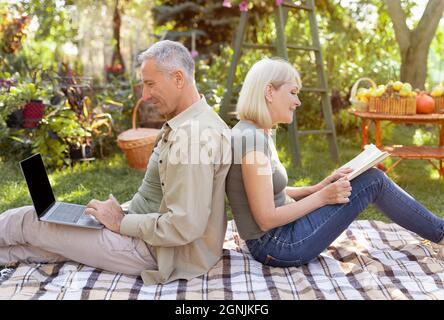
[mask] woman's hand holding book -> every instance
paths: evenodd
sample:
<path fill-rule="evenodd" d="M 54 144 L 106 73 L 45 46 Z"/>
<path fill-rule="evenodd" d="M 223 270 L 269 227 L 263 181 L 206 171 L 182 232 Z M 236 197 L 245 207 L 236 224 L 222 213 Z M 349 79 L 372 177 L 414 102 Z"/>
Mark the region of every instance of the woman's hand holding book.
<path fill-rule="evenodd" d="M 321 200 L 324 205 L 348 203 L 352 188 L 350 182 L 346 176 L 344 176 L 333 182 L 329 184 L 324 187 L 318 192 Z"/>

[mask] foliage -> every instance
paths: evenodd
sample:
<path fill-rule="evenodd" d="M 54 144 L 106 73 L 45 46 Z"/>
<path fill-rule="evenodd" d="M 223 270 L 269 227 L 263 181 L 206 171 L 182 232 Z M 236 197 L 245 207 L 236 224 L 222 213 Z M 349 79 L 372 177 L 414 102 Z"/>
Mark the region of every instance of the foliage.
<path fill-rule="evenodd" d="M 223 97 L 226 78 L 227 74 L 222 71 L 228 69 L 229 65 L 229 59 L 232 53 L 231 47 L 224 47 L 220 49 L 221 54 L 213 59 L 211 66 L 207 64 L 205 60 L 199 59 L 196 63 L 196 80 L 200 93 L 204 94 L 209 104 L 215 108 L 215 111 L 219 112 L 221 103 Z"/>
<path fill-rule="evenodd" d="M 29 130 L 25 129 L 11 129 L 5 126 L 0 126 L 0 157 L 7 157 L 11 161 L 18 161 L 23 159 L 27 157 L 31 154 L 33 146 L 31 137 L 27 134 Z"/>
<path fill-rule="evenodd" d="M 85 91 L 75 84 L 75 78 L 66 79 L 55 76 L 50 84 L 46 81 L 41 81 L 41 77 L 34 82 L 20 82 L 16 85 L 9 88 L 9 92 L 0 96 L 1 117 L 3 121 L 3 128 L 0 133 L 4 135 L 0 139 L 2 145 L 8 149 L 13 148 L 18 151 L 17 155 L 23 156 L 32 151 L 41 153 L 47 165 L 59 167 L 70 163 L 69 154 L 70 148 L 79 147 L 83 144 L 91 145 L 93 141 L 112 134 L 112 118 L 110 114 L 103 112 L 96 112 L 89 97 L 85 95 Z M 46 103 L 45 113 L 37 129 L 18 130 L 6 128 L 4 119 L 15 109 L 21 108 L 24 102 L 34 99 L 41 99 L 50 93 L 55 94 L 49 99 L 52 104 Z M 66 97 L 57 92 L 60 86 Z M 47 90 L 39 89 L 46 84 Z"/>
<path fill-rule="evenodd" d="M 323 1 L 316 1 L 321 39 L 325 39 L 322 46 L 328 72 L 329 82 L 331 90 L 339 90 L 343 96 L 347 96 L 351 86 L 356 80 L 364 75 L 373 79 L 379 83 L 386 83 L 390 80 L 396 80 L 399 76 L 399 59 L 396 48 L 393 44 L 395 40 L 390 20 L 381 1 L 374 4 L 370 1 L 355 1 L 355 6 L 344 7 L 340 5 L 341 1 Z"/>
<path fill-rule="evenodd" d="M 7 10 L 3 5 L 0 5 L 0 15 L 1 19 L 0 28 L 0 52 L 7 54 L 15 53 L 21 47 L 22 43 L 22 38 L 26 37 L 27 29 L 30 20 L 28 15 L 22 11 Z"/>
<path fill-rule="evenodd" d="M 34 135 L 33 144 L 33 152 L 41 153 L 44 160 L 47 165 L 60 167 L 70 163 L 69 156 L 69 145 L 77 145 L 84 139 L 90 136 L 90 134 L 78 121 L 77 115 L 68 107 L 63 108 L 48 108 L 46 113 Z"/>
<path fill-rule="evenodd" d="M 72 20 L 73 3 L 69 1 L 33 0 L 21 0 L 10 4 L 0 3 L 0 13 L 2 9 L 15 13 L 15 15 L 25 12 L 28 19 L 27 22 L 32 21 L 31 25 L 26 24 L 27 28 L 23 31 L 28 31 L 28 35 L 21 49 L 5 54 L 0 57 L 0 71 L 6 71 L 12 73 L 18 72 L 23 77 L 29 76 L 32 71 L 36 69 L 56 70 L 58 61 L 60 57 L 61 46 L 67 42 L 75 42 L 77 31 L 76 27 Z M 0 29 L 0 38 L 5 35 Z"/>
<path fill-rule="evenodd" d="M 348 132 L 358 131 L 356 130 L 359 129 L 360 123 L 360 119 L 357 117 L 349 113 L 347 109 L 340 109 L 334 116 L 334 120 L 336 129 L 338 134 L 345 134 Z"/>
<path fill-rule="evenodd" d="M 136 96 L 135 91 L 136 81 L 131 79 L 125 82 L 115 79 L 104 86 L 103 89 L 95 93 L 93 100 L 94 105 L 98 106 L 98 112 L 104 112 L 108 113 L 112 116 L 114 131 L 119 133 L 127 129 L 131 126 L 131 121 L 132 109 L 135 105 L 138 99 Z"/>
<path fill-rule="evenodd" d="M 238 22 L 239 16 L 239 12 L 222 6 L 222 2 L 218 0 L 204 1 L 206 0 L 191 1 L 170 0 L 166 1 L 156 1 L 157 6 L 153 9 L 155 21 L 158 26 L 159 33 L 166 32 L 165 39 L 180 41 L 191 50 L 195 49 L 199 53 L 199 58 L 208 59 L 212 59 L 220 53 L 221 44 L 227 44 L 231 42 L 234 35 L 235 28 Z M 193 48 L 192 33 L 195 33 L 195 45 Z"/>
<path fill-rule="evenodd" d="M 29 15 L 38 19 L 38 29 L 36 30 L 35 39 L 37 41 L 44 41 L 49 39 L 53 42 L 62 44 L 71 41 L 75 40 L 77 33 L 77 27 L 73 18 L 73 13 L 76 7 L 75 1 L 67 0 L 56 1 L 48 0 L 20 0 L 19 3 L 22 7 Z"/>
<path fill-rule="evenodd" d="M 4 121 L 8 115 L 14 111 L 22 108 L 26 102 L 33 100 L 40 100 L 46 96 L 46 91 L 39 88 L 33 83 L 20 83 L 16 86 L 11 86 L 8 90 L 0 89 L 0 121 Z"/>
<path fill-rule="evenodd" d="M 92 91 L 87 79 L 75 75 L 72 70 L 67 67 L 64 71 L 64 75 L 60 79 L 60 88 L 66 99 L 66 106 L 76 115 L 76 120 L 80 126 L 86 133 L 68 141 L 71 146 L 79 147 L 83 144 L 91 145 L 93 136 L 98 137 L 105 135 L 111 135 L 112 131 L 112 119 L 111 115 L 94 109 L 92 101 L 88 94 Z"/>
<path fill-rule="evenodd" d="M 347 5 L 343 5 L 343 1 L 339 0 L 328 1 L 324 0 L 316 0 L 317 18 L 322 51 L 328 79 L 329 88 L 331 89 L 333 109 L 335 113 L 348 106 L 351 87 L 357 79 L 364 76 L 369 77 L 379 83 L 386 83 L 390 81 L 399 79 L 399 70 L 400 59 L 390 18 L 383 3 L 379 1 L 363 1 L 359 0 L 349 1 Z M 275 1 L 253 1 L 255 6 L 250 5 L 250 28 L 246 35 L 246 42 L 266 44 L 275 42 L 276 34 L 272 10 L 275 5 Z M 289 11 L 286 28 L 287 44 L 311 45 L 312 41 L 308 14 L 303 10 Z M 304 107 L 299 110 L 297 115 L 298 127 L 302 129 L 319 129 L 323 128 L 323 122 L 319 120 L 322 115 L 320 105 L 320 98 L 318 94 L 304 92 L 300 95 Z M 304 87 L 318 87 L 315 58 L 313 53 L 304 53 L 300 51 L 289 50 L 289 60 L 294 64 L 301 74 Z M 239 91 L 242 80 L 252 63 L 264 56 L 274 55 L 274 52 L 248 49 L 244 48 L 239 65 L 236 71 L 235 92 Z M 225 79 L 231 56 L 221 52 L 219 56 L 225 56 L 229 60 L 222 64 L 218 64 L 216 58 L 207 69 L 214 73 L 223 75 L 210 91 L 219 92 L 221 85 Z M 231 9 L 239 15 L 239 9 L 234 6 L 235 0 Z M 211 81 L 206 81 L 205 86 L 211 85 Z M 259 15 L 257 10 L 266 10 Z M 412 2 L 407 5 L 413 7 Z M 235 98 L 232 103 L 236 102 Z"/>
<path fill-rule="evenodd" d="M 362 76 L 370 77 L 378 83 L 386 83 L 390 80 L 399 80 L 400 59 L 392 24 L 384 2 L 373 0 L 315 0 L 320 39 L 329 87 L 334 98 L 333 104 L 338 132 L 357 131 L 358 123 L 343 110 L 348 106 L 350 87 Z M 240 15 L 239 6 L 241 0 L 182 1 L 181 0 L 155 1 L 154 15 L 157 25 L 151 32 L 159 34 L 167 30 L 166 38 L 182 41 L 188 48 L 193 49 L 191 33 L 195 32 L 196 68 L 196 80 L 200 91 L 206 96 L 209 103 L 219 110 L 225 88 L 227 73 L 233 52 L 232 47 Z M 0 57 L 0 72 L 19 73 L 17 86 L 26 83 L 41 83 L 49 79 L 38 74 L 35 70 L 47 70 L 58 71 L 64 59 L 61 49 L 65 43 L 79 44 L 79 17 L 86 8 L 93 12 L 105 8 L 114 8 L 116 0 L 67 0 L 55 1 L 19 0 L 8 6 L 2 2 L 0 12 L 15 11 L 19 18 L 24 11 L 28 19 L 23 25 L 23 31 L 28 31 L 21 47 L 12 54 L 5 54 Z M 120 73 L 118 64 L 108 66 L 109 83 L 99 89 L 83 94 L 91 99 L 69 103 L 86 134 L 77 136 L 83 139 L 93 137 L 109 154 L 115 146 L 115 134 L 129 127 L 132 108 L 136 102 L 132 80 L 126 82 L 112 75 Z M 250 24 L 246 37 L 246 42 L 270 44 L 276 40 L 273 11 L 279 1 L 269 0 L 248 0 Z M 299 129 L 322 129 L 320 98 L 318 94 L 303 92 L 300 97 L 304 106 L 296 112 Z M 302 10 L 289 12 L 286 30 L 288 44 L 311 45 L 311 38 L 308 15 Z M 304 87 L 318 87 L 314 53 L 289 50 L 289 59 L 301 73 Z M 236 73 L 234 91 L 239 91 L 246 73 L 252 64 L 264 56 L 276 55 L 272 51 L 244 49 Z M 23 146 L 23 150 L 29 150 L 37 131 L 43 135 L 44 128 L 32 131 L 25 135 L 18 131 L 10 130 L 4 126 L 0 128 L 0 137 L 8 136 L 9 145 Z M 122 28 L 129 17 L 141 17 L 141 12 L 153 5 L 144 0 L 132 1 L 118 1 L 122 6 Z M 443 62 L 439 54 L 442 46 L 444 29 L 440 28 L 431 48 L 435 51 L 433 65 L 436 70 Z M 402 1 L 410 29 L 418 22 L 413 20 L 413 10 L 418 4 L 414 1 Z M 50 107 L 40 126 L 59 134 L 59 128 L 47 116 L 54 109 Z M 112 116 L 114 132 L 108 136 L 109 117 L 97 119 L 97 114 L 108 113 Z M 0 23 L 0 37 L 6 37 L 4 31 L 12 20 L 2 19 Z M 46 90 L 53 95 L 58 91 L 57 83 L 49 81 Z M 433 81 L 441 80 L 440 71 L 435 70 Z M 81 70 L 80 60 L 70 62 Z M 93 127 L 101 123 L 100 130 L 95 134 Z M 0 113 L 5 114 L 12 110 L 2 109 Z M 231 2 L 231 7 L 224 6 L 224 2 Z M 51 115 L 58 120 L 60 113 Z M 108 27 L 112 27 L 111 16 Z M 236 96 L 231 103 L 236 104 Z"/>

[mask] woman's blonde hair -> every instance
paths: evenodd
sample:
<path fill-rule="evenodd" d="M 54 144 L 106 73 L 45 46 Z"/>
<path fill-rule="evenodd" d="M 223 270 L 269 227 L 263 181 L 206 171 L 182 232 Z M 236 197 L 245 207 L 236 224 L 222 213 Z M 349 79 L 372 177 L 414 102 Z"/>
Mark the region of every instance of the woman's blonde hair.
<path fill-rule="evenodd" d="M 271 84 L 276 89 L 288 82 L 295 82 L 300 89 L 301 81 L 299 74 L 289 62 L 281 58 L 263 58 L 255 63 L 248 72 L 245 78 L 236 107 L 239 119 L 244 120 L 249 120 L 254 122 L 263 128 L 272 128 L 272 122 L 265 98 L 265 92 L 267 85 Z"/>

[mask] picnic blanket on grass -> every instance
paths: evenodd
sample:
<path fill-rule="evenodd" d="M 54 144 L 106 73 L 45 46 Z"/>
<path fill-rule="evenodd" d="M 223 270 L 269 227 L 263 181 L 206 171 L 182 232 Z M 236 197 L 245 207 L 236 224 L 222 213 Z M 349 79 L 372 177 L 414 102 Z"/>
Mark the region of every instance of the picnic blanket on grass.
<path fill-rule="evenodd" d="M 6 279 L 0 280 L 0 299 L 194 299 L 236 299 L 417 299 L 444 299 L 444 260 L 436 255 L 437 246 L 396 225 L 370 220 L 359 220 L 352 223 L 344 233 L 316 259 L 303 267 L 278 268 L 265 266 L 254 260 L 244 242 L 240 239 L 233 221 L 229 220 L 222 258 L 207 274 L 189 281 L 179 280 L 163 285 L 144 285 L 140 277 L 107 272 L 72 262 L 55 264 L 19 265 Z"/>

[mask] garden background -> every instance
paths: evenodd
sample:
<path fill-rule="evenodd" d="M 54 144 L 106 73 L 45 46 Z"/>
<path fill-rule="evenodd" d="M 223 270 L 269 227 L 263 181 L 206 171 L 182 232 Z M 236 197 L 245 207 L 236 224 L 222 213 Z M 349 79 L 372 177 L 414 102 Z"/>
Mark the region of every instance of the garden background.
<path fill-rule="evenodd" d="M 272 42 L 276 35 L 271 12 L 280 1 L 215 1 L 79 0 L 1 1 L 0 5 L 0 69 L 0 211 L 32 203 L 17 162 L 36 152 L 41 153 L 47 166 L 50 180 L 59 201 L 87 204 L 92 198 L 104 200 L 111 192 L 120 202 L 129 201 L 140 185 L 144 172 L 130 168 L 116 142 L 117 135 L 131 126 L 131 113 L 140 95 L 137 55 L 159 39 L 179 40 L 189 48 L 196 62 L 196 80 L 200 91 L 219 112 L 232 53 L 233 43 L 241 10 L 250 10 L 255 22 L 251 31 L 253 42 Z M 435 10 L 441 0 L 419 1 L 405 1 L 316 0 L 317 20 L 336 127 L 341 164 L 352 158 L 360 151 L 360 122 L 348 113 L 351 86 L 361 77 L 369 77 L 379 84 L 400 80 L 429 92 L 444 80 L 444 22 L 442 10 Z M 297 186 L 317 183 L 339 165 L 330 161 L 326 139 L 310 136 L 301 137 L 302 164 L 298 168 L 292 164 L 286 127 L 279 127 L 277 133 L 278 152 L 288 171 L 290 183 Z M 421 160 L 405 160 L 389 173 L 390 177 L 433 212 L 444 217 L 444 182 L 431 164 Z M 439 137 L 437 126 L 384 126 L 383 144 L 437 145 Z M 297 110 L 298 128 L 303 129 L 322 129 L 320 99 L 315 94 L 302 93 L 302 107 Z M 286 31 L 288 43 L 310 44 L 308 18 L 302 12 L 289 15 Z M 312 55 L 293 52 L 288 57 L 301 73 L 304 85 L 310 86 L 316 78 Z M 270 53 L 252 50 L 243 53 L 236 74 L 236 87 L 241 86 L 241 79 L 253 62 Z M 32 109 L 34 113 L 42 112 L 42 119 L 35 121 L 23 119 L 23 107 L 31 100 L 37 101 Z M 358 218 L 389 221 L 371 206 Z M 76 159 L 76 151 L 88 148 L 84 159 Z M 389 166 L 394 160 L 389 158 L 384 165 Z"/>

